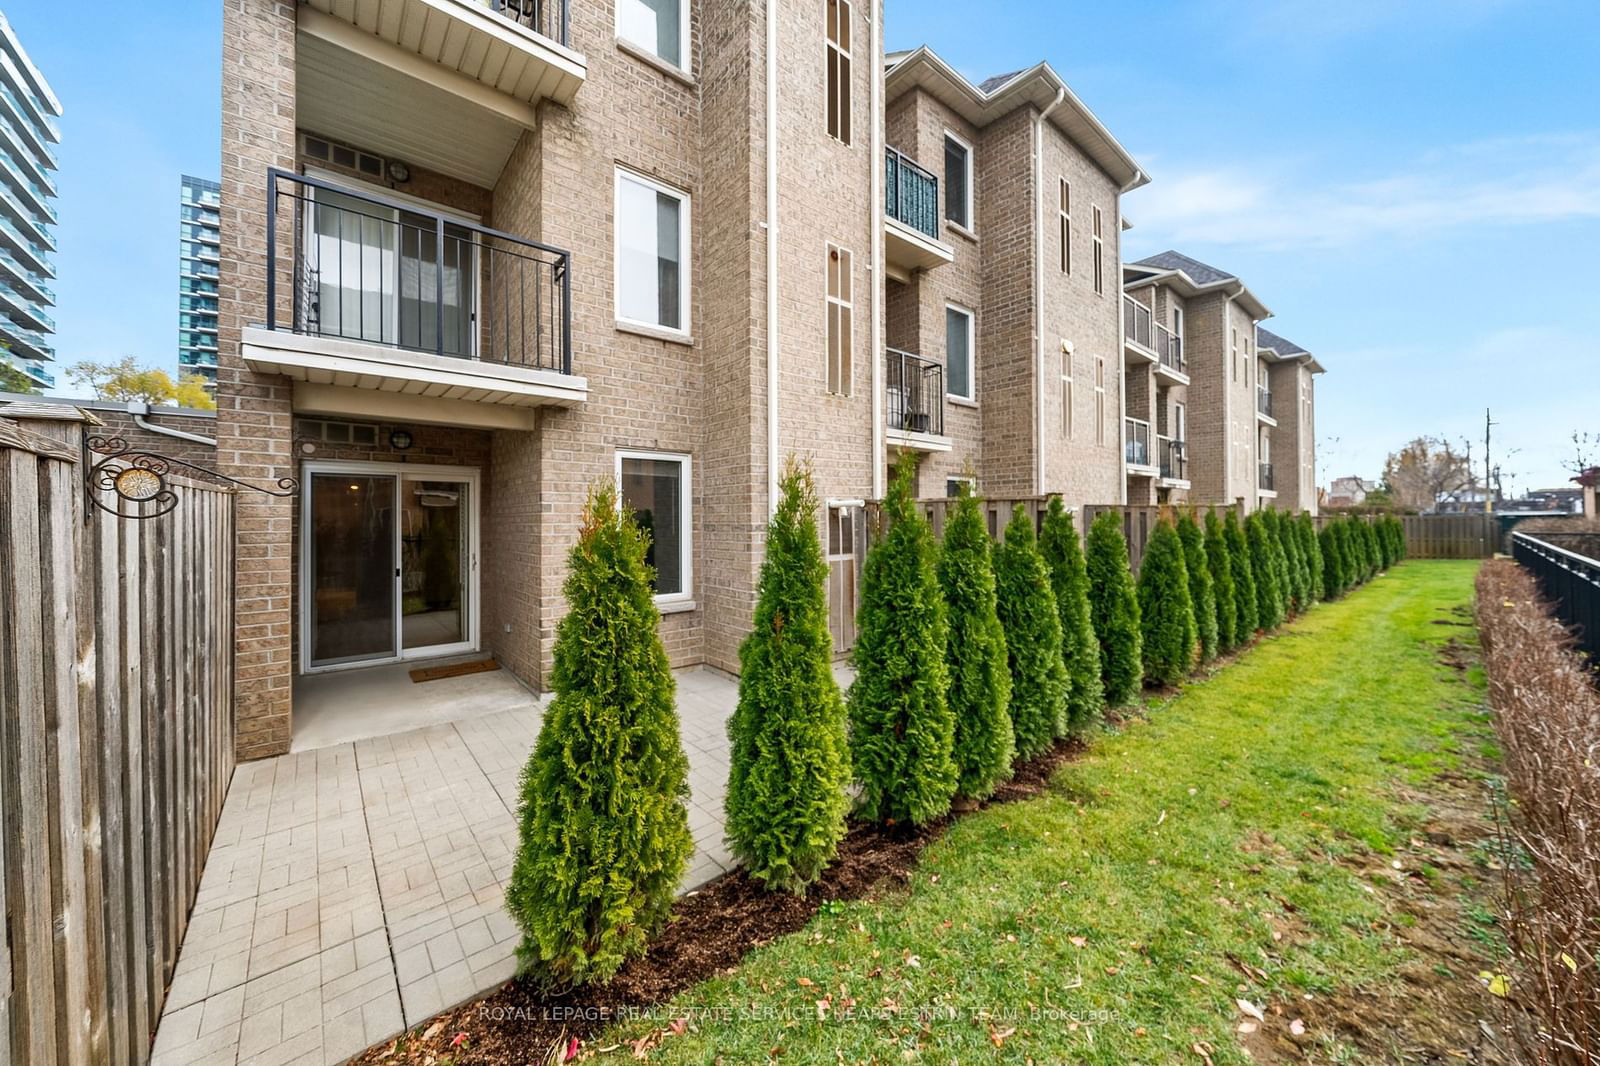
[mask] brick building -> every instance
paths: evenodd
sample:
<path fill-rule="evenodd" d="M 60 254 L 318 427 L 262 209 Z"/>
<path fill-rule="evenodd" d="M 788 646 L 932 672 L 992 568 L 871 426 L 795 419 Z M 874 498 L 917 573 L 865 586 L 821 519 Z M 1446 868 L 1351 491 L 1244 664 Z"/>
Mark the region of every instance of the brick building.
<path fill-rule="evenodd" d="M 1125 265 L 1123 271 L 1126 353 L 1129 361 L 1128 500 L 1133 503 L 1193 502 L 1316 512 L 1314 412 L 1315 376 L 1324 370 L 1308 351 L 1260 326 L 1272 313 L 1237 276 L 1172 250 Z M 1147 453 L 1139 442 L 1146 434 L 1152 445 Z"/>
<path fill-rule="evenodd" d="M 964 477 L 992 496 L 1061 492 L 1071 505 L 1122 501 L 1130 483 L 1123 417 L 1177 377 L 1157 359 L 1138 383 L 1123 333 L 1120 196 L 1148 180 L 1140 167 L 1047 64 L 973 85 L 927 49 L 884 57 L 880 3 L 848 0 L 527 2 L 515 0 L 225 0 L 216 459 L 224 474 L 260 483 L 299 477 L 298 499 L 240 495 L 237 600 L 238 752 L 247 759 L 288 750 L 296 689 L 325 671 L 472 652 L 489 652 L 533 689 L 545 688 L 567 560 L 587 488 L 611 478 L 651 532 L 663 637 L 674 665 L 737 669 L 779 465 L 791 453 L 810 459 L 819 481 L 837 644 L 851 643 L 864 501 L 882 495 L 889 466 L 903 450 L 919 456 L 919 495 L 942 496 Z"/>

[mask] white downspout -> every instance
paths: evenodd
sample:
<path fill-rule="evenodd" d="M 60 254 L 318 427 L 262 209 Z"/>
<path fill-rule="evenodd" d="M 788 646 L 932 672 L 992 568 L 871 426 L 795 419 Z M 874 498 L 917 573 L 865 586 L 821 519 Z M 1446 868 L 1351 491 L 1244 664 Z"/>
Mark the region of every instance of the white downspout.
<path fill-rule="evenodd" d="M 142 401 L 129 401 L 127 405 L 128 412 L 137 426 L 153 433 L 164 435 L 200 444 L 215 447 L 217 443 L 215 439 L 163 426 L 147 421 L 146 417 L 150 412 L 150 404 Z"/>
<path fill-rule="evenodd" d="M 1045 492 L 1044 421 L 1044 385 L 1045 367 L 1043 290 L 1044 286 L 1044 199 L 1042 181 L 1044 134 L 1044 121 L 1066 98 L 1065 86 L 1059 89 L 1052 103 L 1039 113 L 1034 124 L 1033 181 L 1036 203 L 1034 238 L 1035 244 L 1034 298 L 1036 365 L 1034 380 L 1035 402 L 1033 443 L 1035 456 L 1034 495 L 1041 495 Z"/>
<path fill-rule="evenodd" d="M 777 83 L 777 0 L 766 0 L 766 222 L 767 410 L 768 514 L 775 514 L 779 496 L 778 433 L 780 370 L 780 338 L 778 272 L 778 241 L 779 237 L 777 171 L 778 162 Z"/>
<path fill-rule="evenodd" d="M 884 387 L 884 322 L 880 307 L 884 248 L 885 211 L 884 178 L 885 157 L 882 105 L 882 86 L 884 75 L 881 39 L 881 4 L 874 3 L 871 12 L 870 56 L 872 64 L 871 110 L 872 114 L 871 209 L 872 244 L 870 305 L 872 326 L 871 359 L 871 410 L 872 496 L 878 500 L 884 498 L 886 473 Z"/>

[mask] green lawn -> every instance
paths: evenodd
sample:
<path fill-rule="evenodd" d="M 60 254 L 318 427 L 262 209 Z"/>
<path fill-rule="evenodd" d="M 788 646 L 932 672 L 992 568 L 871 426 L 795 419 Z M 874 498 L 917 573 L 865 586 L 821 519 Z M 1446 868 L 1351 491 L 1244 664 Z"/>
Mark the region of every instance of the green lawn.
<path fill-rule="evenodd" d="M 1086 756 L 1061 769 L 1051 796 L 966 816 L 926 853 L 910 888 L 876 900 L 829 906 L 805 930 L 753 952 L 735 973 L 685 992 L 672 1006 L 697 1019 L 650 1054 L 651 1062 L 763 1063 L 775 1048 L 783 1062 L 1200 1062 L 1190 1046 L 1204 1040 L 1216 1063 L 1249 1061 L 1238 1048 L 1236 998 L 1281 1003 L 1386 979 L 1401 960 L 1398 944 L 1382 931 L 1380 898 L 1338 856 L 1401 846 L 1418 811 L 1398 805 L 1390 786 L 1450 767 L 1484 729 L 1477 684 L 1439 663 L 1439 644 L 1470 631 L 1432 622 L 1470 599 L 1474 563 L 1412 561 L 1335 604 L 1322 605 L 1214 675 L 1149 708 L 1148 717 L 1095 738 Z M 601 1047 L 648 1030 L 635 1025 L 590 1042 Z"/>

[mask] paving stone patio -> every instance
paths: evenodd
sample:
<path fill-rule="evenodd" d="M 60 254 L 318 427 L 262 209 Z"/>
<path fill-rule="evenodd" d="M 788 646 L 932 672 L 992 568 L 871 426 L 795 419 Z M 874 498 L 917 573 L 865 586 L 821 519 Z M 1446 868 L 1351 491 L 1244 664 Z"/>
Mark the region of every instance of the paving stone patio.
<path fill-rule="evenodd" d="M 261 1066 L 289 1063 L 335 1063 L 512 977 L 518 932 L 502 904 L 516 842 L 517 779 L 540 725 L 539 703 L 530 695 L 524 707 L 240 765 L 234 774 L 156 1036 L 154 1066 L 198 1063 Z M 690 766 L 690 825 L 697 847 L 684 883 L 685 891 L 718 876 L 732 864 L 722 839 L 722 807 L 730 753 L 724 725 L 737 700 L 736 682 L 714 671 L 678 671 L 678 710 Z"/>

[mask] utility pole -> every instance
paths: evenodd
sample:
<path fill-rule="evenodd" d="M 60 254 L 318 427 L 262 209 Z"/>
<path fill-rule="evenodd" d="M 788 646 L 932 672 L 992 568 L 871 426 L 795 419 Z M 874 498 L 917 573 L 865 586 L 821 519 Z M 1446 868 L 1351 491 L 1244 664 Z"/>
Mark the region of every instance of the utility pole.
<path fill-rule="evenodd" d="M 1492 491 L 1493 471 L 1490 451 L 1491 433 L 1492 423 L 1490 409 L 1486 407 L 1485 417 L 1484 458 L 1485 465 L 1484 506 L 1485 513 L 1493 513 L 1494 503 Z"/>

